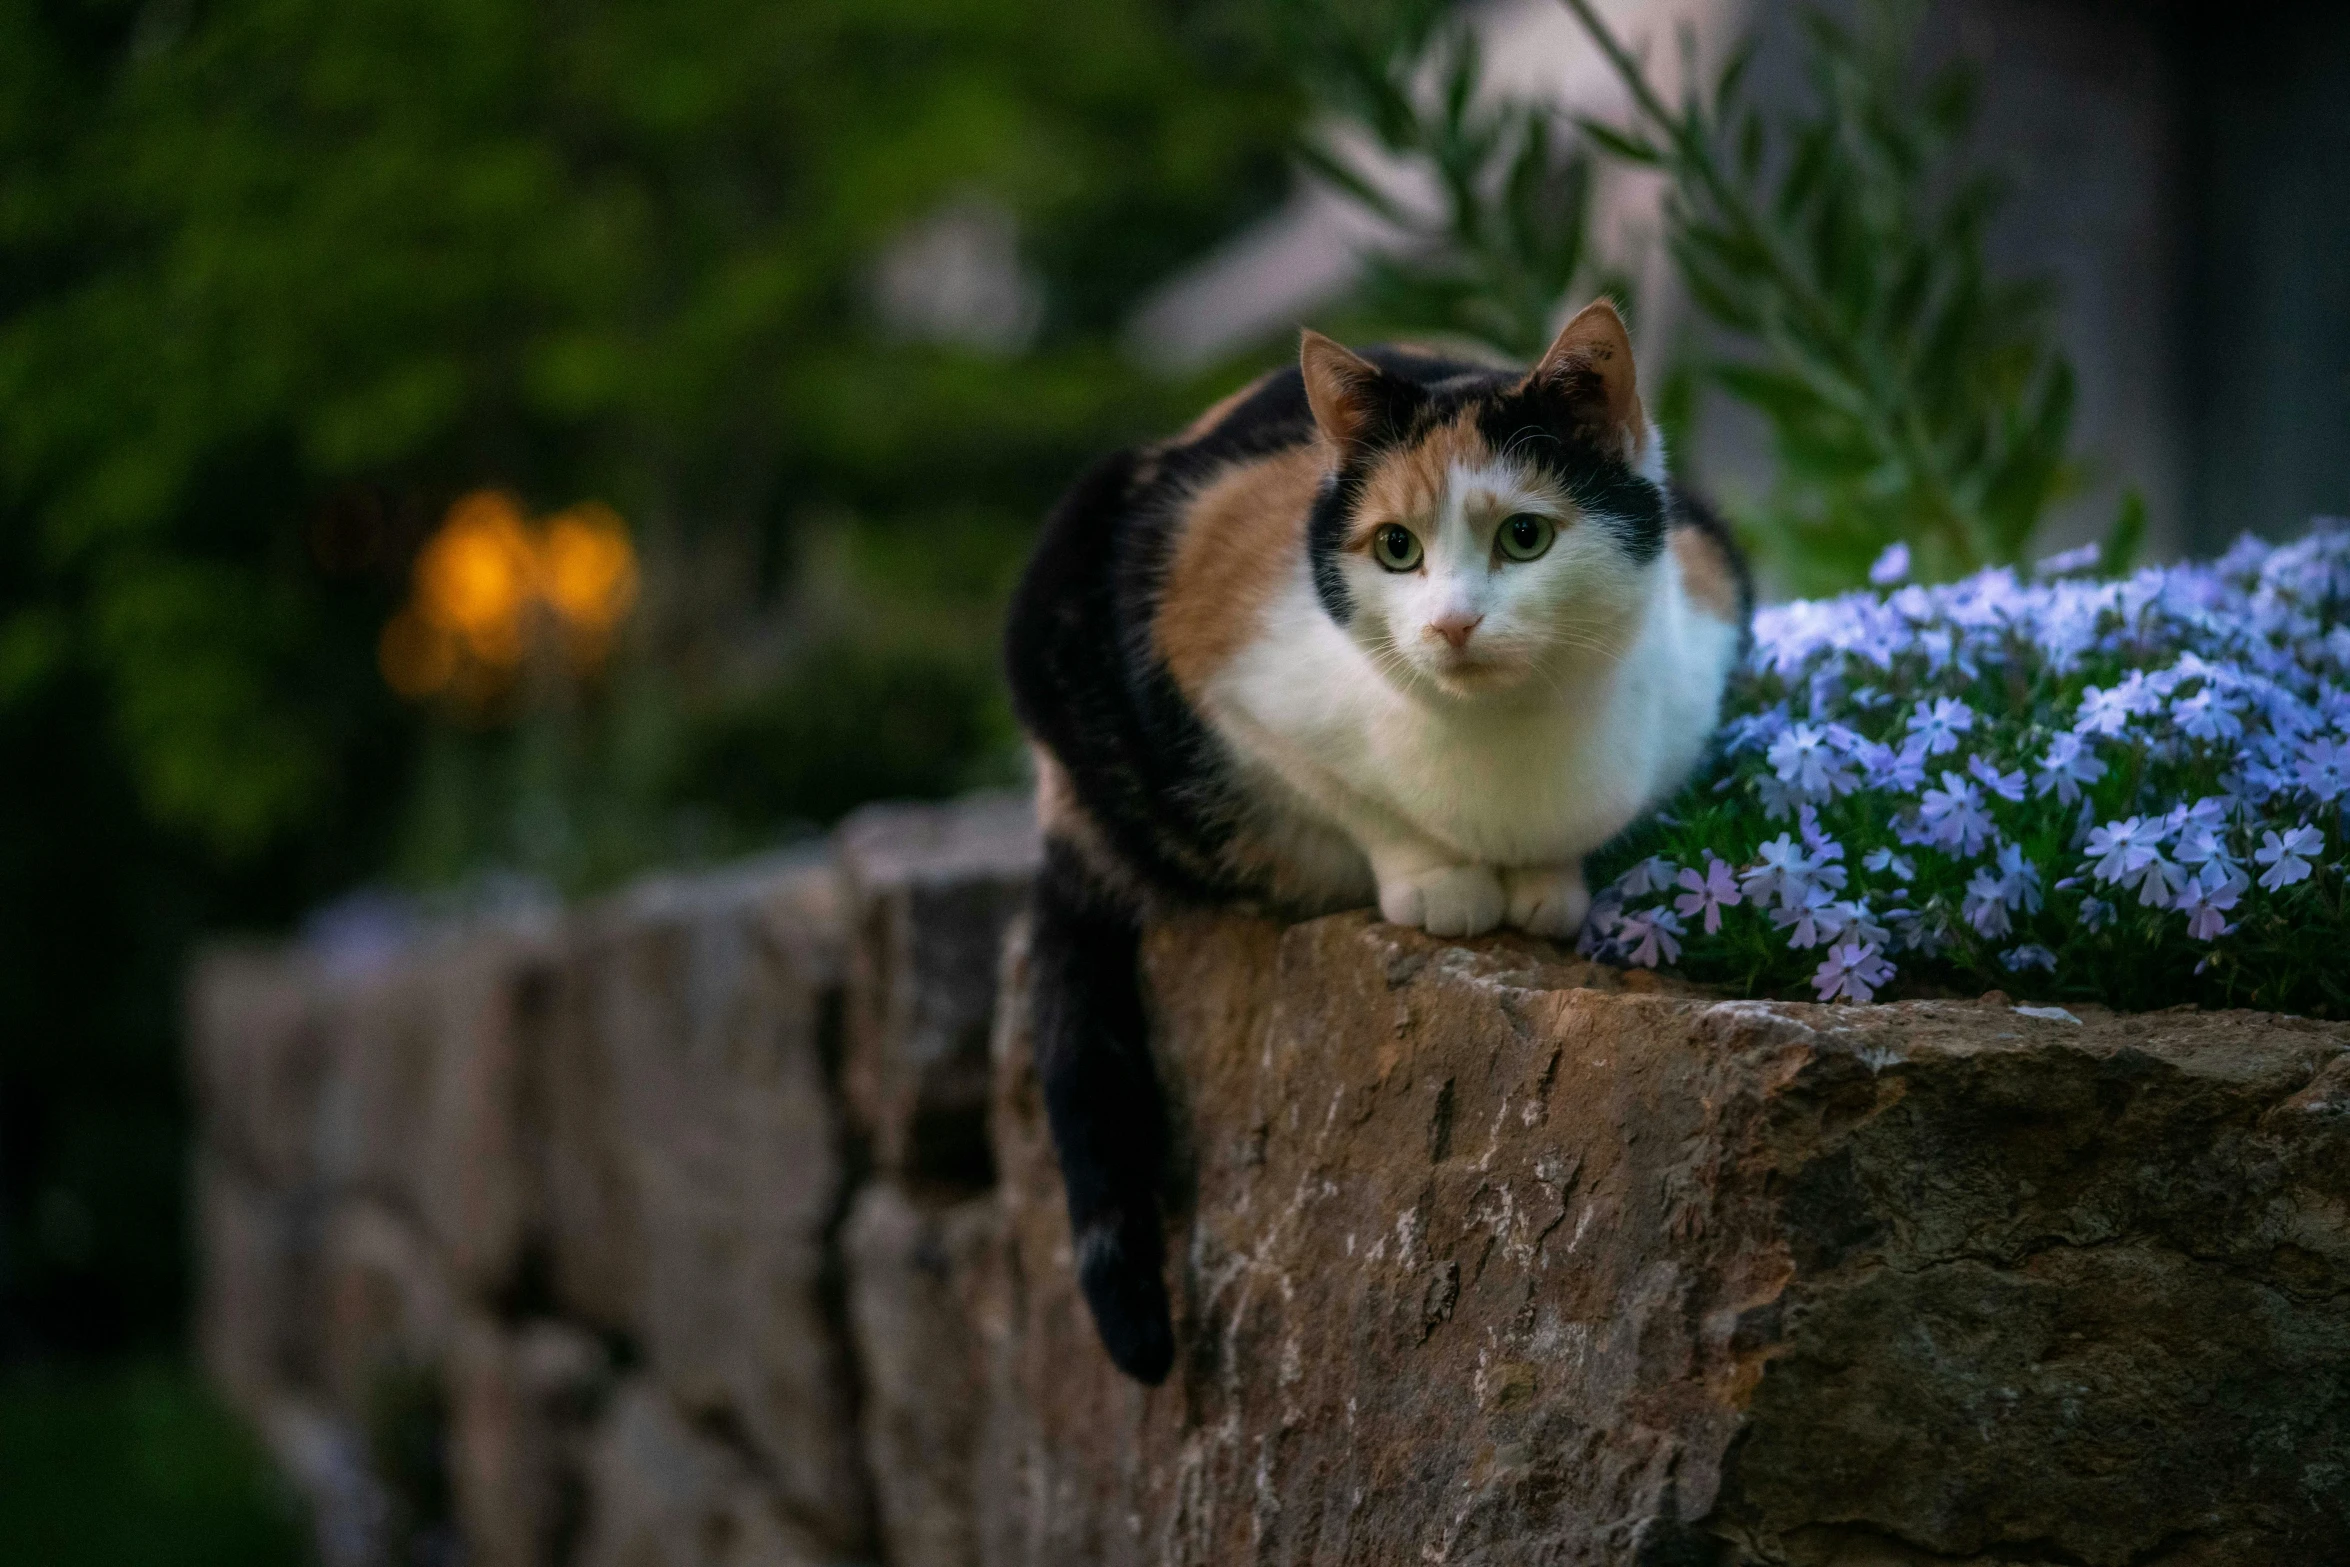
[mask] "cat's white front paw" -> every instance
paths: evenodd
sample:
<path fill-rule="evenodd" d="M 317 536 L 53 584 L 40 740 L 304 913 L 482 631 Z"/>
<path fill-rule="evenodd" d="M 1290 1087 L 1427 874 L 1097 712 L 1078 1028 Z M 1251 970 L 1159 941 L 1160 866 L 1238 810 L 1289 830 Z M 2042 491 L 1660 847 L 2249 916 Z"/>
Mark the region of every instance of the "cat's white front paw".
<path fill-rule="evenodd" d="M 1559 939 L 1571 939 L 1579 933 L 1590 908 L 1591 899 L 1580 863 L 1566 866 L 1512 868 L 1504 873 L 1507 893 L 1506 922 L 1529 933 Z"/>
<path fill-rule="evenodd" d="M 1487 932 L 1503 922 L 1505 899 L 1500 879 L 1491 869 L 1480 866 L 1454 866 L 1380 884 L 1380 910 L 1390 923 L 1420 928 L 1432 935 L 1451 937 L 1473 936 Z"/>

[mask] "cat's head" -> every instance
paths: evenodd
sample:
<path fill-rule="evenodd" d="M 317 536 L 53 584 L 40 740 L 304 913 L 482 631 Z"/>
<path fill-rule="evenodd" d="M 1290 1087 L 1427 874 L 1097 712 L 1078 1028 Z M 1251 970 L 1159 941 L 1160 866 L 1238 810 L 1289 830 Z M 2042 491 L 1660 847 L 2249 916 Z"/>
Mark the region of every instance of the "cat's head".
<path fill-rule="evenodd" d="M 1306 394 L 1333 470 L 1315 506 L 1309 533 L 1315 583 L 1324 606 L 1399 687 L 1445 700 L 1489 699 L 1520 691 L 1570 692 L 1577 668 L 1620 655 L 1659 568 L 1664 526 L 1662 443 L 1641 410 L 1629 337 L 1613 305 L 1601 300 L 1574 316 L 1531 372 L 1483 371 L 1392 352 L 1367 359 L 1316 333 L 1306 332 L 1300 356 Z"/>

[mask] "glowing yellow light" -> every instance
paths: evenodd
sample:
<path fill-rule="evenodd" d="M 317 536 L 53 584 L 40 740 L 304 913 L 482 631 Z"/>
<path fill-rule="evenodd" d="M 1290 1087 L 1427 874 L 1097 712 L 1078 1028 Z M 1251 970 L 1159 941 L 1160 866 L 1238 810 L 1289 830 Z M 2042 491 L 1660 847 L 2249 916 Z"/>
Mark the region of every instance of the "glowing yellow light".
<path fill-rule="evenodd" d="M 633 605 L 638 588 L 635 556 L 621 519 L 610 507 L 590 502 L 559 514 L 549 522 L 540 551 L 542 593 L 562 618 L 579 631 L 602 635 L 618 623 Z"/>
<path fill-rule="evenodd" d="M 515 501 L 501 492 L 481 491 L 462 498 L 418 557 L 415 570 L 416 606 L 425 617 L 462 634 L 474 655 L 497 665 L 518 662 L 522 649 L 520 618 L 533 589 L 537 563 L 532 541 Z"/>
<path fill-rule="evenodd" d="M 575 666 L 589 670 L 603 659 L 611 634 L 634 606 L 639 586 L 638 564 L 624 521 L 610 507 L 594 502 L 574 506 L 533 529 L 516 499 L 501 490 L 479 490 L 459 498 L 415 561 L 411 599 L 384 629 L 377 652 L 385 680 L 401 695 L 414 699 L 444 691 L 493 697 L 522 662 L 536 623 L 543 637 L 551 620 L 562 631 L 561 645 Z"/>

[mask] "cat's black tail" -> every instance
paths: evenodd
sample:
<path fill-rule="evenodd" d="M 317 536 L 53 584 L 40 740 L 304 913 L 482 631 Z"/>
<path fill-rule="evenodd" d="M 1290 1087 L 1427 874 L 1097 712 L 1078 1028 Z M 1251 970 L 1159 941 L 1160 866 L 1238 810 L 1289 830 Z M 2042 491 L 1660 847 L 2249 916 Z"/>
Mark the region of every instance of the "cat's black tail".
<path fill-rule="evenodd" d="M 1145 1384 L 1161 1383 L 1173 1363 L 1173 1336 L 1163 1272 L 1163 1234 L 1157 1195 L 1167 1136 L 1160 1085 L 1149 1054 L 1137 967 L 1140 930 L 1136 912 L 1091 875 L 1075 847 L 1049 835 L 1034 902 L 1031 941 L 1033 1034 L 1046 1111 L 1066 1188 L 1079 1281 L 1111 1360 Z"/>

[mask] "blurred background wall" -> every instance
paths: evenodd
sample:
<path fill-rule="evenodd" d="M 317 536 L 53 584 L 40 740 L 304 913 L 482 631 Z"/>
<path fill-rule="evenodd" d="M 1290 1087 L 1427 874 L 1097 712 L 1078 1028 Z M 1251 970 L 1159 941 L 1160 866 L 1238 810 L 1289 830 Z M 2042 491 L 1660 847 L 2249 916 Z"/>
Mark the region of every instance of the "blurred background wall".
<path fill-rule="evenodd" d="M 1362 254 L 1400 243 L 1393 227 L 1298 162 L 1301 140 L 1349 134 L 1313 63 L 1333 27 L 1408 31 L 1444 6 L 1183 0 L 791 0 L 337 0 L 0 0 L 0 1366 L 0 1472 L 39 1452 L 61 1478 L 0 1493 L 0 1544 L 142 1474 L 157 1508 L 246 1486 L 180 1365 L 189 1275 L 178 975 L 201 933 L 301 929 L 332 960 L 363 964 L 440 908 L 547 903 L 658 865 L 705 863 L 815 832 L 861 801 L 1018 781 L 1020 756 L 992 665 L 996 617 L 1039 515 L 1092 454 L 1157 432 L 1287 353 L 1301 321 L 1355 333 L 1419 328 L 1364 291 Z M 2125 490 L 2145 496 L 2152 548 L 2175 555 L 2350 507 L 2350 11 L 2296 0 L 1937 0 L 1923 9 L 1918 63 L 1974 62 L 1981 88 L 1969 158 L 2008 184 L 1989 242 L 1998 269 L 2055 282 L 2054 338 L 2078 375 L 2074 483 L 2049 510 L 2039 547 L 2097 537 Z M 1582 293 L 1621 279 L 1653 373 L 1721 346 L 1662 252 L 1658 179 L 1602 164 Z M 1486 44 L 1486 92 L 1613 118 L 1626 99 L 1584 35 L 1547 0 L 1497 0 L 1459 13 Z M 1750 28 L 1763 40 L 1752 88 L 1766 106 L 1804 93 L 1803 36 L 1779 0 L 1610 0 L 1600 10 L 1678 91 L 1674 28 L 1687 24 L 1702 81 Z M 1775 458 L 1756 414 L 1715 393 L 1690 394 L 1682 467 L 1739 506 L 1761 506 Z M 259 1560 L 269 1526 L 232 1496 L 186 1559 Z"/>

